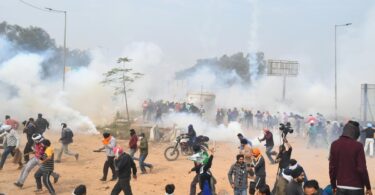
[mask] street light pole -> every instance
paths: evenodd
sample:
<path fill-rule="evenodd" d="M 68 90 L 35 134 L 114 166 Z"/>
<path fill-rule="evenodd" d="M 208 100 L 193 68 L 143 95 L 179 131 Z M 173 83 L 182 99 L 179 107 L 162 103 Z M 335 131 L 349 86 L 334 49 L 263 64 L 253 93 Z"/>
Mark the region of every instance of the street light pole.
<path fill-rule="evenodd" d="M 337 113 L 338 109 L 337 96 L 337 27 L 349 26 L 353 23 L 347 23 L 345 24 L 335 25 L 334 47 L 334 60 L 335 76 L 335 118 L 336 122 L 338 120 Z"/>
<path fill-rule="evenodd" d="M 44 8 L 47 10 L 52 11 L 50 12 L 63 13 L 64 15 L 64 50 L 63 67 L 63 81 L 62 88 L 64 92 L 65 89 L 65 81 L 66 65 L 66 35 L 67 19 L 67 11 L 61 10 L 57 10 L 50 8 Z"/>

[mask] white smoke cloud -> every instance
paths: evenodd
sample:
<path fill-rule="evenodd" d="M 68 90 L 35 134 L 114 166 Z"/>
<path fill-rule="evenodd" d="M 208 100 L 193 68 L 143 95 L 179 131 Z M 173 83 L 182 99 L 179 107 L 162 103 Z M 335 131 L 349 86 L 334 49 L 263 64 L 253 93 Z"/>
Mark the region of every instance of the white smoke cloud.
<path fill-rule="evenodd" d="M 170 113 L 164 116 L 163 115 L 161 126 L 168 126 L 170 127 L 174 125 L 179 129 L 181 129 L 181 133 L 188 133 L 188 125 L 192 124 L 198 136 L 200 135 L 209 136 L 211 143 L 218 141 L 223 141 L 232 143 L 234 145 L 239 145 L 239 141 L 236 134 L 240 133 L 243 134 L 248 139 L 252 142 L 253 146 L 258 147 L 263 144 L 257 139 L 263 137 L 263 130 L 256 131 L 252 130 L 251 132 L 242 129 L 241 124 L 237 122 L 231 122 L 226 126 L 222 124 L 217 126 L 211 122 L 206 120 L 202 120 L 202 118 L 196 115 L 184 113 Z M 278 129 L 272 129 L 274 140 L 276 145 L 282 143 Z"/>
<path fill-rule="evenodd" d="M 218 126 L 214 125 L 210 122 L 202 120 L 199 116 L 191 114 L 181 113 L 171 113 L 163 116 L 163 124 L 165 125 L 172 126 L 173 124 L 177 124 L 177 127 L 183 129 L 183 133 L 187 133 L 187 129 L 188 125 L 192 124 L 198 136 L 199 135 L 203 135 L 208 136 L 211 140 L 220 141 L 237 141 L 236 135 L 239 133 L 244 133 L 239 123 L 235 122 L 230 123 L 227 127 L 223 125 Z"/>
<path fill-rule="evenodd" d="M 65 122 L 73 129 L 77 131 L 92 133 L 97 133 L 96 128 L 90 117 L 100 119 L 104 114 L 113 113 L 114 109 L 105 107 L 111 104 L 111 99 L 107 95 L 108 89 L 101 87 L 99 82 L 101 77 L 100 72 L 95 72 L 95 63 L 91 66 L 72 71 L 67 73 L 66 91 L 62 92 L 62 82 L 59 80 L 43 80 L 41 76 L 42 70 L 41 64 L 48 54 L 48 52 L 44 54 L 35 54 L 18 51 L 10 51 L 17 55 L 11 56 L 4 56 L 4 60 L 0 65 L 0 71 L 1 85 L 5 86 L 0 96 L 0 100 L 5 103 L 0 105 L 3 115 L 7 114 L 18 120 L 24 120 L 30 117 L 36 118 L 37 113 L 43 113 L 44 117 L 50 121 L 52 129 L 56 130 L 61 128 L 60 123 Z M 2 45 L 0 53 L 3 53 L 2 50 L 13 49 L 11 45 L 7 46 Z M 6 44 L 11 43 L 0 37 L 0 42 Z M 105 101 L 103 100 L 109 100 L 104 106 L 99 103 Z"/>
<path fill-rule="evenodd" d="M 213 70 L 206 68 L 199 69 L 187 80 L 185 85 L 181 85 L 177 92 L 171 90 L 171 86 L 174 81 L 174 74 L 179 68 L 172 64 L 168 64 L 163 61 L 165 55 L 160 47 L 154 43 L 132 43 L 124 49 L 123 55 L 133 59 L 131 65 L 136 70 L 146 75 L 134 84 L 135 93 L 130 96 L 131 107 L 139 110 L 141 101 L 146 98 L 158 99 L 163 98 L 171 100 L 177 94 L 179 100 L 183 99 L 188 91 L 200 91 L 202 87 L 206 91 L 210 91 L 216 94 L 216 106 L 221 107 L 233 107 L 233 106 L 257 109 L 268 110 L 272 112 L 283 111 L 307 114 L 323 113 L 324 115 L 332 117 L 334 113 L 334 103 L 333 72 L 329 73 L 333 77 L 329 81 L 317 79 L 319 72 L 314 65 L 314 61 L 308 53 L 289 54 L 289 56 L 278 56 L 287 59 L 297 59 L 300 63 L 300 73 L 298 77 L 288 77 L 286 92 L 287 103 L 281 103 L 282 89 L 282 77 L 265 77 L 254 81 L 253 85 L 249 86 L 237 84 L 230 87 L 218 81 L 218 77 Z M 374 41 L 375 25 L 371 22 L 375 20 L 375 8 L 370 11 L 366 22 L 361 26 L 357 26 L 355 31 L 344 32 L 339 36 L 341 44 L 339 66 L 339 114 L 344 117 L 358 116 L 359 110 L 360 84 L 364 82 L 375 83 L 372 73 L 375 66 L 372 65 L 371 55 L 374 51 Z M 252 13 L 250 23 L 249 51 L 258 51 L 258 16 L 261 11 L 257 0 L 251 0 Z M 220 75 L 230 80 L 240 78 L 234 71 L 225 75 Z M 353 68 L 360 77 L 353 76 Z M 333 71 L 330 67 L 320 71 Z M 266 54 L 266 58 L 273 58 Z"/>
<path fill-rule="evenodd" d="M 186 84 L 182 85 L 177 89 L 173 88 L 174 84 L 174 73 L 180 69 L 180 65 L 165 63 L 163 50 L 157 44 L 145 42 L 138 42 L 127 45 L 118 57 L 128 57 L 133 60 L 128 66 L 146 75 L 142 78 L 133 83 L 134 93 L 129 94 L 129 105 L 132 110 L 140 110 L 140 104 L 144 99 L 149 98 L 156 100 L 161 98 L 172 99 L 177 95 L 179 100 L 183 99 L 188 91 L 200 91 L 203 85 L 204 91 L 210 91 L 216 94 L 216 106 L 221 107 L 241 107 L 274 111 L 285 111 L 302 112 L 306 114 L 321 112 L 326 115 L 333 115 L 333 71 L 332 75 L 332 83 L 314 79 L 314 75 L 317 71 L 309 54 L 297 54 L 288 59 L 296 59 L 300 61 L 301 71 L 299 77 L 287 79 L 287 99 L 292 100 L 287 104 L 280 103 L 282 88 L 282 78 L 276 77 L 264 77 L 257 81 L 251 86 L 244 86 L 240 84 L 229 87 L 217 81 L 217 75 L 209 69 L 201 69 L 196 71 Z M 54 128 L 59 128 L 60 122 L 66 122 L 81 129 L 95 132 L 95 124 L 102 124 L 111 122 L 116 111 L 125 109 L 121 97 L 113 97 L 113 90 L 109 87 L 104 87 L 99 83 L 103 78 L 102 73 L 116 65 L 116 59 L 110 59 L 100 50 L 92 51 L 93 60 L 89 66 L 68 72 L 66 76 L 66 91 L 61 93 L 61 81 L 47 80 L 41 80 L 41 68 L 40 64 L 48 54 L 35 54 L 17 53 L 11 43 L 4 38 L 0 38 L 0 84 L 4 90 L 0 95 L 0 100 L 7 103 L 0 105 L 4 115 L 9 114 L 19 119 L 25 119 L 40 112 L 53 122 Z M 342 115 L 357 116 L 359 109 L 360 84 L 366 82 L 375 83 L 372 55 L 375 51 L 373 34 L 375 33 L 375 9 L 369 12 L 367 20 L 362 26 L 354 25 L 347 29 L 348 33 L 342 32 L 339 36 L 340 41 L 339 56 L 339 110 Z M 257 30 L 257 16 L 261 10 L 258 10 L 257 1 L 253 0 L 251 4 L 254 10 L 249 41 L 249 51 L 256 51 L 258 47 Z M 232 71 L 227 76 L 232 79 L 240 78 Z M 273 58 L 265 53 L 266 58 Z"/>

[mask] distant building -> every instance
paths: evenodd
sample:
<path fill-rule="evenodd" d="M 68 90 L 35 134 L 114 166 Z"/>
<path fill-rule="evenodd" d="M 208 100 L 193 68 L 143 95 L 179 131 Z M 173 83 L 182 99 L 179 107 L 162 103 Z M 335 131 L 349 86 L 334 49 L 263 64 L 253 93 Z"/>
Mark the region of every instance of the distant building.
<path fill-rule="evenodd" d="M 188 92 L 187 97 L 187 101 L 188 103 L 192 103 L 199 108 L 200 108 L 201 105 L 203 105 L 204 109 L 208 111 L 209 110 L 215 109 L 215 101 L 216 95 L 212 93 L 206 92 Z"/>

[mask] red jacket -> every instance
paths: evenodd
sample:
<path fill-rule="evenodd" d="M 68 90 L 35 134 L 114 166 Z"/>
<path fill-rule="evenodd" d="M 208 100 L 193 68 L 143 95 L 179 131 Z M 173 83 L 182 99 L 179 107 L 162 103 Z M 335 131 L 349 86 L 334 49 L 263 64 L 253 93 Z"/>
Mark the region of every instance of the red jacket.
<path fill-rule="evenodd" d="M 329 169 L 330 181 L 333 189 L 338 187 L 336 186 L 347 186 L 360 188 L 364 188 L 365 185 L 367 189 L 371 189 L 368 173 L 366 165 L 366 161 L 364 152 L 362 144 L 351 138 L 346 136 L 342 136 L 331 144 L 329 164 Z"/>
<path fill-rule="evenodd" d="M 135 135 L 134 135 L 130 138 L 129 143 L 129 148 L 133 149 L 137 149 L 137 145 L 138 137 Z"/>

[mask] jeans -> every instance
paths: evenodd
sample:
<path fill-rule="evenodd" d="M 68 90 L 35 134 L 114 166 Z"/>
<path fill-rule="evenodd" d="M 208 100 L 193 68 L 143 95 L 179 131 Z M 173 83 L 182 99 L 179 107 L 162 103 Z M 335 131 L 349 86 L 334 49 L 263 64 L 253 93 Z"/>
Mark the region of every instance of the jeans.
<path fill-rule="evenodd" d="M 235 188 L 234 191 L 234 195 L 247 195 L 247 189 L 246 188 L 242 189 Z"/>
<path fill-rule="evenodd" d="M 63 152 L 68 155 L 73 156 L 74 156 L 78 153 L 74 153 L 70 151 L 69 152 L 68 145 L 70 144 L 62 144 L 62 148 L 60 150 L 58 154 L 57 161 L 61 161 L 61 157 Z"/>
<path fill-rule="evenodd" d="M 0 169 L 2 169 L 7 158 L 9 154 L 11 154 L 15 148 L 15 146 L 7 146 L 4 150 L 4 151 L 1 157 L 0 165 Z"/>
<path fill-rule="evenodd" d="M 24 184 L 25 181 L 28 175 L 34 167 L 38 165 L 38 163 L 39 163 L 37 158 L 34 157 L 30 159 L 23 168 L 19 177 L 17 181 L 17 183 Z"/>
<path fill-rule="evenodd" d="M 23 168 L 19 177 L 17 181 L 17 183 L 21 184 L 25 184 L 24 183 L 29 174 L 33 168 L 39 165 L 39 160 L 35 157 L 34 157 L 30 159 Z M 55 172 L 52 172 L 51 174 L 55 179 L 59 177 L 59 174 Z"/>
<path fill-rule="evenodd" d="M 117 182 L 112 190 L 111 195 L 116 195 L 120 194 L 121 190 L 122 191 L 126 194 L 124 195 L 132 195 L 132 193 L 130 183 L 130 178 L 119 178 Z"/>
<path fill-rule="evenodd" d="M 145 167 L 152 168 L 152 165 L 144 162 L 148 154 L 140 154 L 139 161 L 139 166 L 142 172 L 143 173 L 147 172 L 146 171 Z"/>
<path fill-rule="evenodd" d="M 273 146 L 266 146 L 266 154 L 268 158 L 272 164 L 275 163 L 274 159 L 272 157 L 272 152 Z"/>
<path fill-rule="evenodd" d="M 108 169 L 110 168 L 112 172 L 112 179 L 116 179 L 117 177 L 116 170 L 115 172 L 114 158 L 116 157 L 112 156 L 107 156 L 107 159 L 104 164 L 103 169 L 103 179 L 106 180 L 107 178 L 108 173 Z"/>
<path fill-rule="evenodd" d="M 134 160 L 140 160 L 138 158 L 134 157 L 135 152 L 136 154 L 137 149 L 131 148 L 130 147 L 129 154 L 133 159 Z"/>
<path fill-rule="evenodd" d="M 364 190 L 362 189 L 357 190 L 353 190 L 343 189 L 337 188 L 337 190 L 336 195 L 364 195 Z"/>
<path fill-rule="evenodd" d="M 50 181 L 50 176 L 52 172 L 53 171 L 48 171 L 44 170 L 41 168 L 39 168 L 37 172 L 34 174 L 35 180 L 36 178 L 37 189 L 42 189 L 42 183 L 41 179 L 43 178 L 43 183 L 44 185 L 48 190 L 51 195 L 55 195 L 55 191 Z"/>

